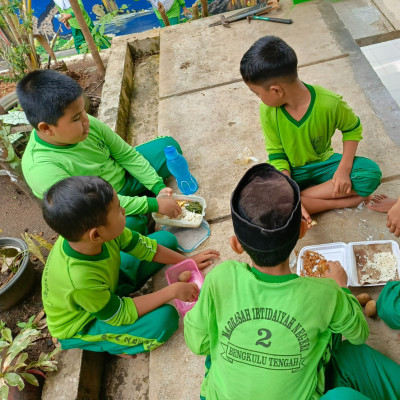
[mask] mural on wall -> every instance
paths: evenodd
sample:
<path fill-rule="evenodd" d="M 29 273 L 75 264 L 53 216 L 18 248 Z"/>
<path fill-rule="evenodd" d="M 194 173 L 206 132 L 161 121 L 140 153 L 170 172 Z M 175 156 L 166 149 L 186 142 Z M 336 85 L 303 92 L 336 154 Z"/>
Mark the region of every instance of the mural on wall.
<path fill-rule="evenodd" d="M 84 7 L 94 23 L 107 13 L 112 11 L 121 10 L 118 14 L 111 22 L 106 25 L 105 34 L 123 35 L 151 29 L 154 27 L 159 27 L 159 22 L 148 0 L 83 0 Z M 71 35 L 71 31 L 62 24 L 54 17 L 58 12 L 54 4 L 53 0 L 32 0 L 32 7 L 34 11 L 36 30 L 51 40 L 61 25 L 60 36 L 67 40 Z M 252 6 L 263 1 L 261 0 L 214 0 L 209 2 L 209 14 L 217 14 L 241 8 Z M 193 0 L 186 0 L 186 6 L 190 7 L 196 2 Z"/>

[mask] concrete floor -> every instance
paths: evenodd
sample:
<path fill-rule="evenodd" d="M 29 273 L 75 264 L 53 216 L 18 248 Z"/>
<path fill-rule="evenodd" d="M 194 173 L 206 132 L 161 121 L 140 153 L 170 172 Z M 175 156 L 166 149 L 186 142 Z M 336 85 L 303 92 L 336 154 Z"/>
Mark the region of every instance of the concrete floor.
<path fill-rule="evenodd" d="M 397 161 L 400 157 L 400 110 L 354 41 L 380 39 L 396 34 L 400 28 L 400 14 L 395 0 L 351 0 L 332 3 L 322 0 L 303 3 L 292 7 L 291 0 L 281 0 L 281 10 L 273 13 L 277 17 L 294 19 L 293 25 L 276 24 L 263 21 L 253 21 L 250 25 L 245 21 L 233 23 L 230 29 L 207 26 L 221 17 L 216 16 L 186 24 L 163 29 L 160 34 L 159 101 L 157 110 L 153 99 L 148 100 L 144 117 L 147 125 L 140 124 L 137 106 L 133 105 L 129 139 L 135 145 L 154 138 L 154 134 L 174 136 L 181 145 L 193 173 L 199 184 L 198 194 L 204 197 L 207 203 L 206 219 L 211 223 L 211 237 L 198 249 L 213 248 L 221 250 L 221 261 L 231 258 L 239 258 L 229 249 L 228 240 L 233 231 L 229 215 L 229 197 L 238 180 L 251 165 L 240 166 L 234 162 L 244 147 L 249 147 L 260 161 L 266 160 L 266 155 L 258 117 L 259 101 L 240 80 L 239 62 L 243 54 L 257 38 L 270 34 L 280 36 L 296 50 L 299 60 L 299 73 L 302 80 L 311 84 L 319 84 L 342 95 L 359 116 L 364 126 L 364 137 L 357 154 L 373 158 L 381 167 L 385 179 L 379 190 L 393 196 L 400 195 L 400 178 Z M 199 388 L 204 374 L 203 365 L 205 359 L 194 355 L 184 346 L 182 320 L 179 330 L 165 345 L 145 356 L 130 361 L 113 359 L 107 360 L 106 369 L 113 372 L 105 378 L 108 384 L 102 398 L 111 399 L 190 400 L 199 399 Z M 306 245 L 341 241 L 345 242 L 378 239 L 394 239 L 385 228 L 386 216 L 361 208 L 327 212 L 315 217 L 319 224 L 296 246 L 297 251 Z M 367 343 L 400 363 L 400 348 L 396 331 L 390 330 L 380 319 L 368 319 L 372 331 Z M 154 289 L 166 286 L 163 270 L 154 279 Z M 341 136 L 337 133 L 333 145 L 338 152 L 342 151 Z M 376 299 L 381 288 L 377 287 L 366 290 Z M 138 69 L 139 82 L 146 76 Z M 150 69 L 154 68 L 154 58 L 148 61 Z M 155 120 L 158 114 L 158 130 L 154 129 Z"/>

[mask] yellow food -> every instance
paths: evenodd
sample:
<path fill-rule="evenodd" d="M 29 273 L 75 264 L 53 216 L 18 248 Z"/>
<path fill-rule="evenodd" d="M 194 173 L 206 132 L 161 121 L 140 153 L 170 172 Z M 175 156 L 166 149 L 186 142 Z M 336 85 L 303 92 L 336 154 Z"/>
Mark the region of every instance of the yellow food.
<path fill-rule="evenodd" d="M 319 277 L 324 276 L 325 272 L 330 269 L 328 265 L 327 266 L 327 261 L 324 256 L 314 251 L 308 250 L 304 252 L 302 257 L 303 261 L 303 269 L 301 272 L 301 276 L 315 277 Z"/>
<path fill-rule="evenodd" d="M 376 316 L 377 312 L 376 306 L 376 302 L 374 300 L 370 300 L 365 306 L 365 314 L 370 317 L 372 317 Z"/>
<path fill-rule="evenodd" d="M 365 306 L 371 299 L 370 295 L 367 293 L 362 293 L 357 296 L 356 297 L 359 302 L 362 306 Z"/>
<path fill-rule="evenodd" d="M 311 223 L 308 224 L 309 227 L 312 227 L 317 225 L 317 222 L 314 220 L 312 220 Z"/>
<path fill-rule="evenodd" d="M 178 278 L 178 282 L 188 282 L 190 280 L 191 276 L 191 271 L 183 271 L 183 272 L 179 274 Z"/>

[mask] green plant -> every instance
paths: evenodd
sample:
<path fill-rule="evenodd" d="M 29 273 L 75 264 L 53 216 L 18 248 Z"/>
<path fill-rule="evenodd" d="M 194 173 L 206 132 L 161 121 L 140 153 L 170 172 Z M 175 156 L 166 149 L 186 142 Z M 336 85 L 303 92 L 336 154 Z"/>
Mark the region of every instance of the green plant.
<path fill-rule="evenodd" d="M 0 358 L 0 400 L 7 400 L 10 386 L 16 386 L 21 391 L 25 386 L 25 381 L 38 387 L 39 383 L 35 375 L 45 376 L 42 372 L 55 371 L 57 368 L 57 362 L 53 359 L 56 353 L 60 351 L 59 347 L 47 354 L 41 353 L 38 359 L 33 361 L 28 362 L 28 353 L 24 352 L 27 347 L 32 346 L 35 340 L 39 338 L 42 333 L 38 330 L 33 328 L 28 324 L 22 329 L 18 335 L 13 338 L 11 330 L 7 328 L 4 322 L 0 320 L 0 350 L 2 355 Z"/>
<path fill-rule="evenodd" d="M 16 81 L 22 78 L 27 70 L 31 71 L 40 67 L 40 60 L 36 52 L 33 33 L 33 13 L 30 0 L 0 0 L 0 26 L 7 38 L 0 36 L 0 56 L 8 63 L 12 77 Z"/>
<path fill-rule="evenodd" d="M 99 18 L 98 21 L 91 30 L 91 34 L 99 51 L 102 42 L 104 33 L 105 33 L 105 29 L 106 25 L 110 23 L 115 16 L 119 13 L 124 13 L 122 12 L 129 7 L 125 4 L 120 7 L 120 8 L 113 11 L 107 13 Z M 88 46 L 86 42 L 81 45 L 81 52 L 88 52 Z"/>

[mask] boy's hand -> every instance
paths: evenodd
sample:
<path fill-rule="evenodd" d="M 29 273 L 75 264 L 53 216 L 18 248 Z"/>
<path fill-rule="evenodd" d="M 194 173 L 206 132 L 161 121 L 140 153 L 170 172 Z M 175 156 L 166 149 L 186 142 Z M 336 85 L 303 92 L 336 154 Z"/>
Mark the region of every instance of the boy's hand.
<path fill-rule="evenodd" d="M 158 208 L 158 213 L 166 215 L 171 218 L 176 218 L 182 213 L 182 209 L 181 208 L 175 200 L 167 198 L 168 199 L 162 198 L 157 198 Z"/>
<path fill-rule="evenodd" d="M 70 25 L 68 21 L 68 20 L 72 18 L 72 15 L 70 14 L 66 14 L 62 13 L 59 21 L 63 23 L 65 25 L 67 29 L 70 29 Z"/>
<path fill-rule="evenodd" d="M 336 281 L 340 287 L 347 287 L 347 283 L 348 279 L 346 271 L 344 269 L 338 261 L 333 262 L 328 260 L 327 265 L 329 266 L 329 270 L 326 271 L 324 275 L 325 278 L 330 278 Z"/>
<path fill-rule="evenodd" d="M 196 264 L 199 269 L 203 269 L 211 265 L 212 263 L 211 259 L 219 259 L 220 254 L 217 250 L 208 249 L 203 251 L 192 256 L 191 257 L 196 263 Z"/>
<path fill-rule="evenodd" d="M 200 291 L 197 285 L 193 282 L 177 282 L 173 284 L 174 288 L 174 294 L 175 292 L 174 298 L 176 298 L 182 301 L 188 302 L 192 302 L 196 300 L 197 300 Z"/>
<path fill-rule="evenodd" d="M 302 218 L 305 219 L 309 228 L 309 230 L 312 226 L 312 220 L 309 214 L 301 202 L 301 208 Z"/>
<path fill-rule="evenodd" d="M 332 183 L 334 186 L 332 197 L 334 198 L 349 195 L 351 192 L 352 185 L 349 173 L 342 171 L 338 169 L 333 176 L 332 181 Z"/>
<path fill-rule="evenodd" d="M 171 197 L 173 192 L 172 188 L 167 187 L 162 189 L 161 189 L 159 193 L 157 194 L 165 194 L 169 197 Z"/>
<path fill-rule="evenodd" d="M 394 233 L 395 236 L 398 237 L 400 236 L 400 201 L 397 201 L 395 205 L 388 211 L 387 219 L 387 223 L 386 225 L 391 233 Z"/>

